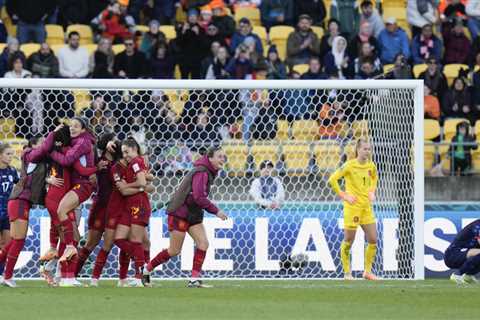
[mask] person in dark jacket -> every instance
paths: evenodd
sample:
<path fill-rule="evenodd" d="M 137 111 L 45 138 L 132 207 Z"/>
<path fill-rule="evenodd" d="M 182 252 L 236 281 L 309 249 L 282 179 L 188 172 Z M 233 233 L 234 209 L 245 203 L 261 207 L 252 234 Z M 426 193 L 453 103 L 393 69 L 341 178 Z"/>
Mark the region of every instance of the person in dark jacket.
<path fill-rule="evenodd" d="M 212 10 L 213 15 L 212 22 L 217 26 L 219 30 L 219 34 L 224 38 L 230 39 L 233 35 L 235 31 L 236 27 L 235 21 L 232 17 L 227 14 L 225 4 L 221 1 L 213 1 L 209 4 Z"/>
<path fill-rule="evenodd" d="M 443 45 L 441 41 L 438 37 L 433 34 L 433 26 L 429 24 L 422 27 L 422 33 L 414 37 L 411 44 L 412 49 L 411 50 L 412 55 L 414 64 L 420 64 L 425 63 L 431 57 L 435 58 L 438 61 L 440 61 L 442 53 Z"/>
<path fill-rule="evenodd" d="M 471 150 L 476 150 L 478 147 L 475 135 L 469 133 L 469 128 L 470 126 L 468 122 L 460 122 L 457 126 L 455 135 L 452 139 L 448 154 L 451 159 L 451 169 L 452 175 L 465 175 L 471 167 L 472 163 Z"/>
<path fill-rule="evenodd" d="M 465 118 L 473 120 L 472 118 L 471 97 L 470 93 L 463 78 L 457 77 L 459 78 L 454 79 L 453 83 L 451 87 L 444 96 L 441 104 L 442 118 Z"/>
<path fill-rule="evenodd" d="M 294 20 L 294 0 L 262 0 L 260 7 L 262 24 L 268 29 L 273 26 L 278 25 L 292 25 Z"/>
<path fill-rule="evenodd" d="M 168 49 L 166 43 L 162 43 L 160 42 L 153 48 L 151 56 L 152 56 L 150 61 L 151 71 L 152 78 L 157 79 L 174 79 L 174 66 L 175 66 L 173 57 L 169 54 Z"/>
<path fill-rule="evenodd" d="M 55 78 L 59 77 L 59 64 L 58 60 L 53 52 L 47 43 L 43 43 L 38 51 L 34 53 L 28 58 L 27 63 L 27 69 L 31 71 L 32 73 L 37 74 L 42 78 Z"/>
<path fill-rule="evenodd" d="M 88 5 L 88 0 L 57 0 L 58 4 L 58 19 L 57 23 L 61 25 L 66 29 L 69 25 L 76 24 L 88 24 L 91 20 L 88 15 L 89 11 Z"/>
<path fill-rule="evenodd" d="M 243 18 L 239 20 L 238 29 L 233 35 L 230 46 L 230 50 L 233 54 L 237 47 L 244 42 L 247 37 L 252 37 L 255 41 L 255 50 L 259 55 L 263 56 L 263 48 L 261 40 L 258 35 L 254 34 L 252 31 L 252 26 L 250 20 L 246 18 Z"/>
<path fill-rule="evenodd" d="M 195 247 L 194 260 L 191 277 L 187 287 L 208 287 L 198 279 L 201 275 L 201 270 L 208 246 L 208 242 L 203 223 L 203 212 L 204 210 L 214 215 L 223 220 L 228 219 L 227 215 L 212 202 L 209 198 L 210 188 L 219 172 L 224 166 L 226 159 L 225 154 L 221 148 L 217 147 L 213 147 L 207 150 L 206 155 L 194 162 L 194 168 L 182 181 L 174 194 L 170 200 L 166 210 L 168 217 L 168 221 L 170 233 L 170 241 L 169 248 L 162 251 L 148 263 L 144 271 L 144 281 L 150 283 L 150 274 L 157 266 L 166 262 L 171 258 L 180 254 L 187 231 L 195 242 Z"/>
<path fill-rule="evenodd" d="M 317 56 L 320 52 L 320 43 L 318 38 L 311 28 L 312 21 L 310 15 L 301 15 L 299 19 L 297 30 L 293 32 L 288 36 L 287 43 L 287 63 L 291 66 L 298 64 L 303 64 L 307 63 L 312 56 Z"/>
<path fill-rule="evenodd" d="M 275 45 L 271 45 L 268 51 L 266 62 L 266 63 L 268 67 L 268 71 L 267 78 L 270 79 L 286 79 L 287 77 L 287 70 L 285 64 L 280 60 L 279 56 L 278 51 Z"/>
<path fill-rule="evenodd" d="M 446 27 L 442 29 L 442 35 L 443 37 L 445 50 L 444 55 L 444 64 L 451 64 L 455 63 L 462 64 L 467 64 L 470 56 L 471 44 L 470 40 L 466 36 L 464 32 L 464 26 L 462 20 L 457 20 L 453 28 Z"/>
<path fill-rule="evenodd" d="M 428 86 L 431 90 L 433 95 L 439 98 L 440 102 L 448 89 L 448 85 L 446 77 L 440 69 L 440 66 L 438 65 L 439 61 L 433 57 L 426 60 L 427 65 L 427 69 L 419 75 L 418 79 L 424 79 L 424 84 Z"/>
<path fill-rule="evenodd" d="M 142 52 L 136 50 L 135 45 L 133 39 L 129 38 L 124 41 L 126 49 L 122 52 L 115 56 L 114 65 L 114 77 L 134 79 L 139 78 L 144 78 L 148 77 L 149 73 L 147 60 Z"/>
<path fill-rule="evenodd" d="M 323 22 L 327 14 L 324 2 L 323 0 L 294 0 L 295 6 L 295 17 L 299 17 L 300 15 L 307 14 L 312 18 L 313 25 L 319 26 L 323 26 Z"/>
<path fill-rule="evenodd" d="M 112 49 L 111 40 L 107 38 L 101 38 L 98 44 L 97 49 L 90 58 L 90 65 L 91 77 L 94 78 L 106 79 L 113 78 L 113 69 L 115 57 L 114 53 Z"/>
<path fill-rule="evenodd" d="M 323 72 L 322 71 L 322 66 L 318 57 L 312 57 L 309 62 L 309 68 L 307 72 L 301 75 L 301 79 L 308 80 L 318 80 L 327 79 L 327 75 Z"/>

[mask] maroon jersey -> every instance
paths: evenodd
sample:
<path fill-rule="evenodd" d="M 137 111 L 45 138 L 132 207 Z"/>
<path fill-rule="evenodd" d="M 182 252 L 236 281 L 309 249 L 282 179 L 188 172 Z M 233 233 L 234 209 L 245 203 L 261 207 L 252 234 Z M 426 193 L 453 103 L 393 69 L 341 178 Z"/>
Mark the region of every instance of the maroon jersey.
<path fill-rule="evenodd" d="M 105 169 L 100 170 L 96 172 L 97 178 L 97 191 L 94 197 L 93 196 L 93 201 L 96 202 L 97 206 L 100 208 L 106 207 L 108 205 L 110 196 L 112 192 L 113 184 L 110 178 L 110 173 L 113 165 L 113 161 L 108 160 L 103 154 L 99 161 L 105 161 L 108 163 Z"/>
<path fill-rule="evenodd" d="M 138 173 L 142 172 L 146 173 L 148 170 L 142 157 L 138 156 L 132 160 L 129 164 L 126 172 L 125 181 L 128 183 L 132 183 L 136 181 L 137 175 Z M 148 196 L 146 192 L 139 192 L 139 193 L 126 197 L 128 207 L 137 207 L 141 208 L 149 205 L 149 201 Z"/>
<path fill-rule="evenodd" d="M 125 199 L 122 195 L 117 188 L 115 184 L 116 182 L 121 180 L 125 180 L 128 167 L 123 165 L 120 161 L 112 165 L 109 172 L 109 179 L 111 186 L 111 192 L 108 203 L 107 210 L 107 217 L 113 215 L 125 208 Z"/>

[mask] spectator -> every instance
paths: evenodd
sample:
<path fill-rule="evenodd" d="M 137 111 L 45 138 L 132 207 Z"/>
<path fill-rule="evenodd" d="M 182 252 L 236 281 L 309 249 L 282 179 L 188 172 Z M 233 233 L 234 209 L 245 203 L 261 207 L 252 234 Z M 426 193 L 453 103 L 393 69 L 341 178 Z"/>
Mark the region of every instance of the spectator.
<path fill-rule="evenodd" d="M 127 38 L 124 42 L 125 46 L 125 50 L 115 56 L 114 63 L 114 77 L 123 78 L 133 79 L 140 78 L 145 78 L 149 76 L 149 67 L 146 59 L 143 53 L 136 50 L 134 42 L 132 38 Z"/>
<path fill-rule="evenodd" d="M 12 55 L 15 53 L 19 53 L 25 57 L 25 56 L 22 51 L 19 50 L 19 43 L 17 39 L 12 37 L 11 36 L 8 40 L 7 45 L 4 49 L 0 57 L 0 76 L 4 77 L 3 76 L 8 69 L 8 64 Z"/>
<path fill-rule="evenodd" d="M 363 60 L 359 63 L 358 70 L 355 74 L 355 79 L 365 80 L 368 79 L 377 79 L 382 74 L 379 70 L 375 68 L 374 64 L 371 60 L 371 59 L 366 58 L 368 59 L 361 59 Z"/>
<path fill-rule="evenodd" d="M 451 26 L 454 21 L 455 18 L 461 18 L 465 25 L 467 21 L 466 10 L 465 5 L 461 2 L 465 2 L 465 0 L 451 0 L 449 4 L 444 8 L 443 13 L 441 6 L 439 6 L 440 18 L 442 24 L 446 24 Z"/>
<path fill-rule="evenodd" d="M 59 77 L 59 63 L 57 58 L 47 43 L 43 43 L 38 51 L 34 53 L 28 58 L 27 63 L 27 69 L 31 70 L 32 73 L 37 74 L 42 78 L 55 78 Z"/>
<path fill-rule="evenodd" d="M 205 79 L 207 74 L 208 69 L 213 62 L 215 57 L 217 56 L 218 49 L 222 46 L 221 45 L 220 43 L 215 41 L 211 43 L 210 47 L 210 51 L 208 55 L 202 60 L 201 65 L 201 78 Z"/>
<path fill-rule="evenodd" d="M 307 63 L 311 57 L 320 53 L 320 43 L 318 38 L 316 34 L 312 31 L 311 27 L 312 21 L 309 15 L 303 15 L 299 17 L 298 27 L 297 30 L 293 32 L 288 36 L 287 43 L 287 63 L 291 66 L 298 64 L 303 64 Z"/>
<path fill-rule="evenodd" d="M 24 68 L 24 63 L 25 61 L 23 56 L 19 54 L 15 54 L 11 56 L 9 64 L 9 71 L 5 73 L 4 77 L 7 78 L 24 78 L 31 77 L 32 73 Z"/>
<path fill-rule="evenodd" d="M 427 119 L 431 119 L 440 120 L 440 106 L 438 98 L 434 95 L 432 95 L 432 91 L 429 86 L 425 84 L 424 87 L 424 118 Z"/>
<path fill-rule="evenodd" d="M 411 25 L 412 29 L 412 38 L 421 33 L 421 28 L 426 24 L 430 24 L 435 25 L 437 21 L 437 16 L 436 5 L 434 4 L 434 0 L 408 0 L 407 5 L 407 22 Z"/>
<path fill-rule="evenodd" d="M 174 145 L 167 149 L 163 156 L 162 170 L 167 173 L 169 172 L 174 173 L 181 172 L 185 170 L 189 170 L 193 168 L 193 155 L 191 151 L 185 143 L 185 142 L 180 140 L 176 140 Z"/>
<path fill-rule="evenodd" d="M 195 151 L 208 147 L 210 145 L 218 143 L 220 141 L 220 137 L 218 133 L 210 122 L 210 114 L 202 110 L 197 116 L 194 120 L 195 126 L 194 124 L 193 130 L 189 133 L 189 137 L 188 142 L 193 145 L 191 149 Z"/>
<path fill-rule="evenodd" d="M 386 27 L 380 34 L 378 38 L 379 45 L 380 51 L 380 58 L 383 64 L 389 64 L 394 63 L 396 57 L 400 52 L 404 55 L 406 59 L 410 59 L 410 49 L 409 40 L 407 35 L 404 30 L 397 26 L 396 19 L 391 17 L 386 20 Z"/>
<path fill-rule="evenodd" d="M 330 19 L 328 23 L 327 29 L 328 29 L 326 34 L 322 36 L 320 43 L 320 59 L 323 59 L 326 54 L 331 50 L 331 46 L 334 38 L 341 35 L 340 30 L 340 25 L 338 21 L 334 19 Z"/>
<path fill-rule="evenodd" d="M 255 8 L 259 7 L 262 1 L 263 0 L 231 0 L 229 1 L 230 5 L 233 5 L 234 10 L 236 10 L 241 7 L 250 7 Z"/>
<path fill-rule="evenodd" d="M 115 57 L 112 47 L 110 39 L 106 38 L 102 38 L 99 42 L 96 51 L 91 55 L 90 60 L 90 67 L 91 77 L 94 78 L 106 79 L 113 78 L 113 69 Z"/>
<path fill-rule="evenodd" d="M 351 78 L 352 74 L 350 59 L 346 52 L 347 42 L 345 38 L 338 36 L 333 40 L 332 49 L 330 52 L 328 52 L 324 59 L 324 63 L 325 73 L 330 76 L 331 75 L 335 75 L 340 79 Z"/>
<path fill-rule="evenodd" d="M 453 83 L 451 87 L 443 97 L 443 101 L 441 105 L 442 111 L 442 119 L 451 118 L 465 118 L 473 120 L 472 117 L 471 101 L 471 97 L 465 82 L 462 78 L 456 78 Z"/>
<path fill-rule="evenodd" d="M 166 44 L 159 41 L 152 50 L 152 57 L 150 62 L 151 68 L 151 74 L 153 79 L 174 79 L 174 70 L 175 66 L 173 57 L 169 54 L 168 49 Z"/>
<path fill-rule="evenodd" d="M 88 18 L 89 9 L 89 5 L 88 1 L 82 0 L 57 0 L 58 6 L 57 13 L 58 11 L 57 22 L 55 23 L 62 25 L 64 29 L 73 24 L 88 24 L 92 20 Z"/>
<path fill-rule="evenodd" d="M 56 5 L 56 1 L 52 0 L 44 0 L 40 1 L 36 0 L 6 0 L 6 9 L 13 21 L 17 21 L 17 37 L 20 44 L 31 42 L 37 43 L 41 43 L 45 42 L 46 38 L 45 21 L 48 16 L 54 12 Z"/>
<path fill-rule="evenodd" d="M 128 0 L 119 0 L 109 6 L 96 17 L 92 22 L 93 28 L 104 37 L 111 39 L 113 44 L 122 43 L 126 38 L 131 38 L 134 32 L 135 22 L 133 18 L 127 15 Z"/>
<path fill-rule="evenodd" d="M 472 98 L 473 102 L 472 106 L 474 110 L 475 116 L 477 120 L 480 120 L 480 69 L 479 69 L 473 73 L 472 94 Z"/>
<path fill-rule="evenodd" d="M 232 79 L 246 79 L 247 75 L 251 75 L 253 72 L 253 65 L 250 59 L 250 53 L 248 48 L 244 44 L 240 44 L 236 49 L 234 58 L 230 60 L 229 64 L 227 65 L 226 70 L 231 76 Z"/>
<path fill-rule="evenodd" d="M 255 125 L 253 126 L 252 135 L 253 139 L 258 140 L 271 140 L 275 139 L 278 130 L 277 123 L 277 116 L 274 109 L 269 102 L 265 103 L 262 103 L 258 111 L 258 113 L 254 121 Z"/>
<path fill-rule="evenodd" d="M 468 19 L 467 21 L 469 30 L 471 34 L 472 39 L 477 39 L 478 36 L 480 32 L 480 1 L 474 0 L 470 0 L 467 2 L 466 9 L 466 14 L 468 15 Z"/>
<path fill-rule="evenodd" d="M 356 0 L 342 0 L 332 2 L 330 12 L 330 16 L 338 21 L 342 28 L 342 31 L 347 39 L 351 38 L 356 33 L 359 28 L 360 17 L 359 16 L 358 8 L 356 4 Z"/>
<path fill-rule="evenodd" d="M 246 37 L 243 43 L 244 46 L 248 49 L 250 60 L 251 61 L 253 65 L 255 65 L 261 61 L 265 60 L 264 59 L 263 55 L 261 55 L 257 52 L 255 48 L 256 46 L 256 42 L 254 38 L 250 37 Z"/>
<path fill-rule="evenodd" d="M 431 91 L 431 94 L 437 97 L 442 101 L 443 95 L 448 89 L 448 85 L 447 80 L 445 76 L 441 71 L 438 62 L 435 58 L 432 57 L 427 60 L 427 69 L 419 75 L 419 79 L 423 79 L 425 85 L 429 87 Z"/>
<path fill-rule="evenodd" d="M 0 43 L 5 43 L 7 42 L 8 34 L 4 23 L 1 19 L 0 22 Z"/>
<path fill-rule="evenodd" d="M 227 47 L 227 43 L 225 38 L 220 34 L 218 26 L 213 23 L 213 22 L 208 25 L 206 32 L 206 42 L 208 47 L 211 47 L 212 42 L 217 42 L 222 46 L 223 46 Z"/>
<path fill-rule="evenodd" d="M 401 53 L 399 53 L 395 58 L 394 66 L 392 70 L 393 71 L 388 72 L 387 76 L 385 77 L 388 79 L 395 79 L 399 80 L 404 79 L 412 79 L 413 77 L 411 67 L 408 63 L 407 58 Z"/>
<path fill-rule="evenodd" d="M 88 51 L 84 48 L 79 46 L 80 42 L 80 36 L 78 32 L 73 31 L 68 34 L 68 45 L 61 48 L 58 54 L 60 76 L 66 78 L 84 78 L 88 75 L 89 69 L 89 60 Z"/>
<path fill-rule="evenodd" d="M 295 17 L 298 17 L 302 15 L 309 15 L 312 20 L 312 24 L 318 26 L 323 26 L 323 22 L 327 14 L 326 8 L 323 0 L 294 0 L 295 6 Z"/>
<path fill-rule="evenodd" d="M 283 204 L 285 197 L 285 193 L 284 188 L 281 181 L 276 177 L 272 176 L 274 165 L 270 160 L 266 160 L 261 163 L 259 167 L 260 171 L 260 177 L 256 178 L 252 183 L 249 193 L 257 205 L 264 209 L 280 209 Z"/>
<path fill-rule="evenodd" d="M 226 11 L 226 7 L 223 0 L 212 0 L 209 4 L 212 9 L 213 17 L 212 22 L 218 27 L 220 34 L 223 38 L 227 38 L 230 39 L 233 35 L 235 31 L 236 27 L 235 21 L 232 17 L 228 15 Z"/>
<path fill-rule="evenodd" d="M 160 42 L 166 44 L 167 40 L 165 34 L 159 30 L 160 25 L 157 20 L 151 20 L 149 23 L 149 31 L 143 34 L 142 41 L 139 50 L 141 52 L 144 54 L 147 60 L 151 58 L 151 55 L 155 46 Z"/>
<path fill-rule="evenodd" d="M 179 62 L 182 79 L 187 79 L 190 77 L 193 79 L 200 79 L 201 75 L 201 63 L 207 54 L 208 49 L 206 46 L 206 39 L 204 31 L 198 24 L 198 12 L 194 9 L 188 10 L 188 20 L 184 23 L 181 31 L 178 36 L 179 40 L 179 44 L 182 54 L 181 58 Z"/>
<path fill-rule="evenodd" d="M 238 29 L 233 35 L 231 42 L 230 48 L 231 52 L 235 52 L 236 48 L 242 43 L 244 42 L 247 37 L 252 37 L 255 41 L 255 49 L 259 55 L 263 56 L 263 46 L 261 40 L 258 35 L 257 35 L 252 32 L 252 28 L 250 20 L 246 18 L 241 18 L 238 25 Z"/>
<path fill-rule="evenodd" d="M 453 28 L 443 28 L 442 33 L 445 45 L 444 62 L 446 64 L 451 64 L 455 63 L 462 64 L 467 64 L 470 56 L 471 45 L 470 41 L 466 36 L 464 32 L 464 26 L 462 21 L 459 19 L 457 19 Z"/>
<path fill-rule="evenodd" d="M 301 75 L 301 79 L 306 80 L 318 80 L 327 79 L 327 75 L 326 74 L 322 72 L 322 67 L 319 58 L 315 57 L 312 57 L 309 62 L 309 68 L 307 72 Z"/>
<path fill-rule="evenodd" d="M 418 35 L 413 38 L 412 43 L 412 48 L 411 50 L 414 64 L 421 64 L 425 63 L 432 56 L 436 61 L 440 61 L 442 53 L 443 46 L 441 41 L 438 37 L 433 34 L 433 25 L 427 24 L 422 27 L 422 32 Z"/>
<path fill-rule="evenodd" d="M 474 134 L 470 134 L 469 129 L 469 122 L 460 122 L 456 128 L 456 134 L 452 139 L 450 147 L 448 152 L 448 156 L 451 157 L 451 169 L 452 175 L 466 175 L 471 168 L 472 165 L 471 150 L 475 150 L 478 148 L 478 144 L 476 142 L 476 137 Z"/>
<path fill-rule="evenodd" d="M 177 1 L 175 0 L 154 0 L 153 3 L 154 4 L 153 9 L 153 17 L 159 20 L 160 25 L 173 25 L 175 20 L 176 9 L 176 5 Z M 136 21 L 140 21 L 136 17 Z"/>
<path fill-rule="evenodd" d="M 385 26 L 381 16 L 374 7 L 371 0 L 363 0 L 360 7 L 361 8 L 360 25 L 367 22 L 372 29 L 373 34 L 376 39 L 384 28 L 385 30 Z"/>
<path fill-rule="evenodd" d="M 83 116 L 87 119 L 89 123 L 91 128 L 95 131 L 93 132 L 98 133 L 102 132 L 103 128 L 102 129 L 102 124 L 109 121 L 105 119 L 108 112 L 112 113 L 111 112 L 108 107 L 107 103 L 102 95 L 94 96 L 90 106 L 83 111 Z"/>
<path fill-rule="evenodd" d="M 268 29 L 273 26 L 278 25 L 293 25 L 294 17 L 294 1 L 290 0 L 262 0 L 260 7 L 262 24 Z"/>
<path fill-rule="evenodd" d="M 204 5 L 206 6 L 201 7 L 199 20 L 199 24 L 206 33 L 208 26 L 212 23 L 212 19 L 213 15 L 212 16 L 212 11 L 209 5 Z"/>
<path fill-rule="evenodd" d="M 348 49 L 349 56 L 353 59 L 357 58 L 364 43 L 369 43 L 375 53 L 379 52 L 378 51 L 378 43 L 376 39 L 372 34 L 372 28 L 368 22 L 363 22 L 360 26 L 360 31 L 350 42 Z"/>
<path fill-rule="evenodd" d="M 331 103 L 325 103 L 321 108 L 319 115 L 319 135 L 321 139 L 335 139 L 340 136 L 342 130 L 344 126 L 343 124 L 344 118 L 344 107 L 340 101 L 335 101 Z"/>
<path fill-rule="evenodd" d="M 171 142 L 171 140 L 178 140 L 182 137 L 182 133 L 176 119 L 177 116 L 174 111 L 168 108 L 165 108 L 160 111 L 160 117 L 157 118 L 158 130 L 155 138 L 161 142 L 166 143 Z"/>
<path fill-rule="evenodd" d="M 286 79 L 287 77 L 287 72 L 285 64 L 280 60 L 279 55 L 277 49 L 275 45 L 271 45 L 269 49 L 266 62 L 268 66 L 268 73 L 267 78 L 270 79 Z"/>
<path fill-rule="evenodd" d="M 357 76 L 360 72 L 361 66 L 364 61 L 367 61 L 371 63 L 373 68 L 372 72 L 377 73 L 379 74 L 383 72 L 383 68 L 380 60 L 375 53 L 374 49 L 370 43 L 366 42 L 362 44 L 359 56 L 354 61 L 354 72 Z"/>
<path fill-rule="evenodd" d="M 228 52 L 225 47 L 220 47 L 218 50 L 216 55 L 212 62 L 208 68 L 205 79 L 230 79 L 230 75 L 227 71 L 226 68 L 229 62 Z"/>

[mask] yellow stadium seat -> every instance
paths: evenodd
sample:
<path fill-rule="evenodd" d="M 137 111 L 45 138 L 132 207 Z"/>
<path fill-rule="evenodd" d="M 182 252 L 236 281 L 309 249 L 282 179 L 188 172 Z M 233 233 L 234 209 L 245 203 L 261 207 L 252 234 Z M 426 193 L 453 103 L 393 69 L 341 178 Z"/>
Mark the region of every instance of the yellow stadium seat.
<path fill-rule="evenodd" d="M 257 35 L 261 39 L 262 43 L 264 49 L 267 49 L 266 48 L 268 44 L 268 35 L 265 27 L 261 26 L 253 26 L 252 32 Z M 265 50 L 265 56 L 267 52 L 266 50 Z"/>
<path fill-rule="evenodd" d="M 181 73 L 179 65 L 175 65 L 174 74 L 175 79 L 181 79 Z"/>
<path fill-rule="evenodd" d="M 88 90 L 73 90 L 72 93 L 74 97 L 75 103 L 75 114 L 80 115 L 82 111 L 90 106 L 91 102 L 91 96 Z"/>
<path fill-rule="evenodd" d="M 15 123 L 16 125 L 15 119 L 11 118 L 0 118 L 0 139 L 10 139 L 15 138 Z"/>
<path fill-rule="evenodd" d="M 432 169 L 434 161 L 435 161 L 436 149 L 437 148 L 433 145 L 429 144 L 424 146 L 424 170 L 427 171 L 431 169 Z"/>
<path fill-rule="evenodd" d="M 275 26 L 270 29 L 269 36 L 271 43 L 276 45 L 281 60 L 285 60 L 286 56 L 287 44 L 287 39 L 290 34 L 290 33 L 294 32 L 294 28 L 289 26 Z"/>
<path fill-rule="evenodd" d="M 424 140 L 431 140 L 439 136 L 440 134 L 440 126 L 437 120 L 431 119 L 425 119 L 424 122 Z"/>
<path fill-rule="evenodd" d="M 40 49 L 40 44 L 34 43 L 25 43 L 27 44 L 23 44 L 20 46 L 20 50 L 24 53 L 27 58 Z"/>
<path fill-rule="evenodd" d="M 480 170 L 480 149 L 477 148 L 477 150 L 472 150 L 472 163 L 473 169 L 477 172 L 479 172 Z"/>
<path fill-rule="evenodd" d="M 0 53 L 2 53 L 7 45 L 6 43 L 0 43 Z"/>
<path fill-rule="evenodd" d="M 415 78 L 418 78 L 420 74 L 426 70 L 427 68 L 427 64 L 418 64 L 413 67 L 413 73 Z"/>
<path fill-rule="evenodd" d="M 311 156 L 310 146 L 306 144 L 288 144 L 283 146 L 283 151 L 282 153 L 284 157 L 286 167 L 289 173 L 296 174 L 307 174 Z"/>
<path fill-rule="evenodd" d="M 65 35 L 63 27 L 61 25 L 51 24 L 46 24 L 45 27 L 47 33 L 47 37 L 46 41 L 50 46 L 56 44 L 64 44 L 65 42 Z"/>
<path fill-rule="evenodd" d="M 256 168 L 259 169 L 260 163 L 266 160 L 272 161 L 274 164 L 278 161 L 279 151 L 279 146 L 276 144 L 266 144 L 257 142 L 252 146 L 251 151 L 251 152 L 253 156 Z"/>
<path fill-rule="evenodd" d="M 168 41 L 169 41 L 176 38 L 177 37 L 175 29 L 175 27 L 171 25 L 163 25 L 159 27 L 160 31 L 164 33 Z"/>
<path fill-rule="evenodd" d="M 89 44 L 81 46 L 83 47 L 88 51 L 89 55 L 92 55 L 97 49 L 97 44 Z"/>
<path fill-rule="evenodd" d="M 357 139 L 361 137 L 368 138 L 369 134 L 368 120 L 357 120 L 352 123 L 352 135 Z"/>
<path fill-rule="evenodd" d="M 112 45 L 112 49 L 115 55 L 119 54 L 120 53 L 125 50 L 125 45 L 123 44 L 114 44 L 116 45 Z"/>
<path fill-rule="evenodd" d="M 241 141 L 231 141 L 222 145 L 222 147 L 227 157 L 226 166 L 229 169 L 227 170 L 236 173 L 241 173 L 245 171 L 246 167 L 247 160 L 248 154 L 248 147 Z"/>
<path fill-rule="evenodd" d="M 469 68 L 467 65 L 463 64 L 448 64 L 444 66 L 444 68 L 443 72 L 447 79 L 449 85 L 451 85 L 456 77 L 458 77 L 458 74 L 461 69 L 465 69 L 468 70 Z"/>
<path fill-rule="evenodd" d="M 391 72 L 394 68 L 394 64 L 385 64 L 383 67 L 384 72 L 385 74 Z"/>
<path fill-rule="evenodd" d="M 318 123 L 314 120 L 298 120 L 293 123 L 292 130 L 292 134 L 295 139 L 298 140 L 313 141 L 317 139 L 318 135 L 318 129 L 319 131 Z"/>
<path fill-rule="evenodd" d="M 447 156 L 449 149 L 450 146 L 448 145 L 440 145 L 438 149 L 439 149 L 440 158 L 442 165 L 442 169 L 445 171 L 450 172 L 450 169 L 451 157 Z"/>
<path fill-rule="evenodd" d="M 178 117 L 182 114 L 184 107 L 185 103 L 188 99 L 188 91 L 170 90 L 164 90 L 164 94 L 167 95 L 168 98 L 173 111 L 176 113 L 177 117 Z"/>
<path fill-rule="evenodd" d="M 66 36 L 68 37 L 68 34 L 73 31 L 77 31 L 79 33 L 80 37 L 80 45 L 91 44 L 93 43 L 93 33 L 91 27 L 88 25 L 78 24 L 68 25 L 66 32 Z"/>
<path fill-rule="evenodd" d="M 455 118 L 453 119 L 449 119 L 445 120 L 443 128 L 443 141 L 450 142 L 456 132 L 456 127 L 458 123 L 463 122 L 468 122 L 468 120 L 464 118 Z"/>
<path fill-rule="evenodd" d="M 398 26 L 404 31 L 406 32 L 409 39 L 413 39 L 412 38 L 411 28 L 407 21 L 406 21 L 401 20 L 397 21 Z"/>
<path fill-rule="evenodd" d="M 136 31 L 140 31 L 141 33 L 145 33 L 149 31 L 149 27 L 145 25 L 136 25 L 135 28 Z"/>
<path fill-rule="evenodd" d="M 234 20 L 238 23 L 240 19 L 244 17 L 249 19 L 252 25 L 259 26 L 261 25 L 261 18 L 260 11 L 258 8 L 248 7 L 237 7 L 235 11 Z"/>
<path fill-rule="evenodd" d="M 314 151 L 315 161 L 317 166 L 319 170 L 326 171 L 333 171 L 339 166 L 341 158 L 341 150 L 339 146 L 333 142 L 322 142 L 314 145 Z"/>
<path fill-rule="evenodd" d="M 319 40 L 323 37 L 324 33 L 324 31 L 322 27 L 317 26 L 313 26 L 311 27 L 313 31 L 317 36 Z"/>
<path fill-rule="evenodd" d="M 282 141 L 288 140 L 289 138 L 289 125 L 288 121 L 284 120 L 278 120 L 277 123 L 277 130 L 276 139 Z"/>
<path fill-rule="evenodd" d="M 480 120 L 477 120 L 475 123 L 474 132 L 476 136 L 478 142 L 479 140 L 480 142 Z"/>
<path fill-rule="evenodd" d="M 307 64 L 298 64 L 293 66 L 293 71 L 297 72 L 301 75 L 305 73 L 309 70 L 309 65 Z"/>
<path fill-rule="evenodd" d="M 17 169 L 18 170 L 22 169 L 21 168 L 21 154 L 22 156 L 24 146 L 29 142 L 25 139 L 17 138 L 13 138 L 11 139 L 6 139 L 1 142 L 3 142 L 9 144 L 14 151 L 14 157 L 13 157 L 11 165 Z"/>
<path fill-rule="evenodd" d="M 383 16 L 387 18 L 390 17 L 394 17 L 397 19 L 397 23 L 399 21 L 407 21 L 407 15 L 406 8 L 404 7 L 397 7 L 390 6 L 383 8 Z"/>
<path fill-rule="evenodd" d="M 67 45 L 63 44 L 53 44 L 55 45 L 51 45 L 51 48 L 55 55 L 59 55 L 58 54 L 61 48 L 65 47 Z"/>

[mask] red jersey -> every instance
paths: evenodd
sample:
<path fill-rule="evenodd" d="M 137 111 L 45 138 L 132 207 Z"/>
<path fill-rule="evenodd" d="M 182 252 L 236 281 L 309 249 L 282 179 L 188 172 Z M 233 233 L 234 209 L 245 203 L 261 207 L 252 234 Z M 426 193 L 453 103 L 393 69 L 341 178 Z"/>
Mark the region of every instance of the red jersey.
<path fill-rule="evenodd" d="M 128 167 L 124 165 L 119 161 L 112 165 L 109 171 L 109 180 L 111 184 L 111 192 L 108 203 L 107 215 L 111 211 L 116 212 L 120 209 L 125 206 L 124 200 L 126 199 L 122 195 L 117 188 L 115 184 L 116 182 L 121 180 L 125 180 Z"/>
<path fill-rule="evenodd" d="M 146 173 L 148 169 L 145 164 L 143 157 L 139 156 L 131 160 L 129 164 L 126 172 L 125 181 L 128 183 L 132 183 L 136 181 L 138 173 L 142 172 Z M 142 207 L 148 204 L 149 202 L 148 196 L 146 192 L 141 192 L 127 197 L 127 203 L 128 207 L 139 206 L 137 207 Z"/>
<path fill-rule="evenodd" d="M 99 161 L 106 161 L 107 165 L 105 169 L 100 170 L 96 172 L 97 178 L 97 191 L 94 197 L 93 196 L 93 201 L 95 201 L 99 207 L 106 207 L 109 201 L 114 183 L 112 183 L 111 177 L 111 171 L 114 164 L 113 161 L 108 160 L 103 154 Z"/>

